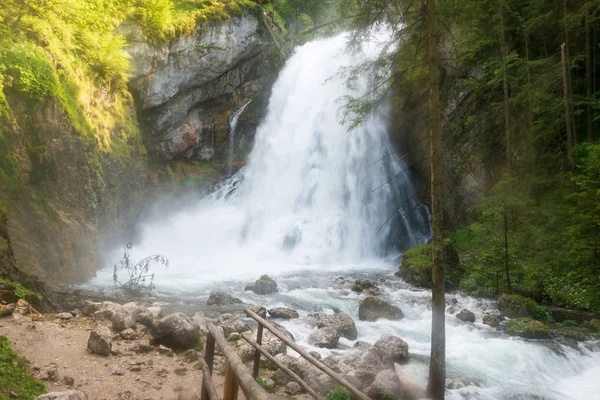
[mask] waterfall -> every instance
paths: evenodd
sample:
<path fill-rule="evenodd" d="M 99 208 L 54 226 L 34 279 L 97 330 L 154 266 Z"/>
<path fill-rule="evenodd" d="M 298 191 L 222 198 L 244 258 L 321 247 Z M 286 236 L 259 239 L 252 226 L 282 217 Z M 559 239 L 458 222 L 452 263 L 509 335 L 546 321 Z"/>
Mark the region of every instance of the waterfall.
<path fill-rule="evenodd" d="M 398 335 L 409 344 L 412 357 L 408 365 L 398 366 L 422 385 L 426 384 L 431 328 L 431 292 L 417 289 L 389 276 L 394 264 L 386 260 L 386 254 L 426 241 L 430 236 L 428 210 L 419 204 L 405 166 L 390 144 L 386 122 L 389 109 L 381 107 L 354 130 L 342 121 L 345 96 L 359 97 L 369 91 L 372 83 L 366 78 L 357 79 L 350 87 L 337 73 L 341 67 L 357 65 L 373 56 L 375 49 L 368 47 L 356 54 L 345 52 L 345 37 L 339 36 L 309 43 L 297 49 L 285 66 L 273 88 L 266 118 L 259 126 L 248 164 L 225 182 L 219 190 L 189 207 L 169 210 L 162 206 L 161 217 L 149 220 L 140 227 L 140 239 L 134 246 L 132 256 L 136 260 L 151 254 L 162 253 L 170 259 L 169 269 L 154 269 L 156 286 L 164 302 L 179 310 L 194 312 L 205 304 L 209 292 L 216 289 L 225 290 L 249 304 L 259 304 L 269 308 L 283 306 L 298 309 L 301 318 L 280 322 L 296 337 L 296 342 L 308 350 L 331 354 L 332 350 L 309 346 L 308 337 L 315 326 L 310 314 L 316 310 L 346 312 L 356 320 L 360 340 L 373 343 L 384 333 Z M 519 399 L 561 400 L 599 399 L 600 352 L 597 343 L 582 343 L 576 348 L 556 343 L 509 338 L 480 322 L 484 315 L 495 310 L 494 302 L 453 294 L 457 304 L 447 309 L 446 320 L 448 378 L 466 382 L 447 392 L 451 400 L 478 399 L 500 400 Z M 358 321 L 358 300 L 363 296 L 348 291 L 349 282 L 363 276 L 376 280 L 384 297 L 402 309 L 407 317 L 399 321 Z M 275 276 L 280 288 L 280 293 L 262 296 L 244 290 L 245 284 L 265 273 Z M 477 322 L 468 325 L 456 318 L 450 308 L 468 308 L 476 314 Z M 112 270 L 106 267 L 91 284 L 110 286 Z M 335 352 L 348 353 L 354 350 L 352 341 L 340 339 L 341 346 Z M 243 108 L 231 117 L 231 141 L 235 132 L 235 122 Z M 116 249 L 113 260 L 122 258 L 122 249 Z"/>
<path fill-rule="evenodd" d="M 233 157 L 234 147 L 234 143 L 235 133 L 239 117 L 250 103 L 252 101 L 249 101 L 246 103 L 231 115 L 229 119 L 230 130 L 229 135 L 228 161 L 227 168 L 227 176 L 231 176 L 232 174 Z"/>
<path fill-rule="evenodd" d="M 426 241 L 430 236 L 428 211 L 418 201 L 406 167 L 390 143 L 387 123 L 389 110 L 382 106 L 366 118 L 363 124 L 353 129 L 343 121 L 346 96 L 359 97 L 369 92 L 373 83 L 365 76 L 350 84 L 339 74 L 340 68 L 359 65 L 377 54 L 377 46 L 366 46 L 362 52 L 346 52 L 347 37 L 341 35 L 311 42 L 298 48 L 286 64 L 273 87 L 265 119 L 257 129 L 254 146 L 246 166 L 227 181 L 222 190 L 190 207 L 171 213 L 168 218 L 154 219 L 142 226 L 139 242 L 133 248 L 138 255 L 160 253 L 168 257 L 172 263 L 162 279 L 159 271 L 155 281 L 194 288 L 200 283 L 265 273 L 278 274 L 310 270 L 347 270 L 369 263 L 380 263 L 389 254 Z M 246 104 L 231 116 L 231 144 L 235 133 L 235 125 Z"/>

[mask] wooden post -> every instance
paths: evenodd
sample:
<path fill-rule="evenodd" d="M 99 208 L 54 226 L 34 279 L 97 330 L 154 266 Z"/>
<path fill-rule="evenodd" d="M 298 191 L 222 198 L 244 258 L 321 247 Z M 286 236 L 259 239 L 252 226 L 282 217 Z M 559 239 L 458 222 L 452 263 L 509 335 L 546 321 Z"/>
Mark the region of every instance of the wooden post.
<path fill-rule="evenodd" d="M 254 343 L 246 333 L 242 333 L 242 338 L 249 344 L 262 353 L 265 357 L 276 365 L 302 387 L 312 397 L 317 400 L 321 400 L 321 397 L 305 382 L 296 374 L 287 367 L 281 363 L 274 357 L 269 354 L 265 349 L 256 343 Z"/>
<path fill-rule="evenodd" d="M 206 362 L 202 357 L 199 361 L 201 366 L 203 379 L 202 390 L 204 393 L 205 389 L 208 393 L 208 398 L 211 400 L 219 400 L 219 397 L 216 391 L 212 378 L 211 373 Z"/>
<path fill-rule="evenodd" d="M 255 379 L 258 377 L 260 366 L 260 362 L 261 352 L 257 349 L 255 349 L 254 359 L 253 372 L 253 376 Z M 262 342 L 263 327 L 259 322 L 257 332 L 256 342 L 259 346 L 263 343 Z"/>
<path fill-rule="evenodd" d="M 239 383 L 236 377 L 234 372 L 228 364 L 225 374 L 223 400 L 237 400 L 238 396 L 239 387 Z"/>
<path fill-rule="evenodd" d="M 213 335 L 209 332 L 207 337 L 205 351 L 205 360 L 208 368 L 209 376 L 212 376 L 214 356 L 215 346 L 215 339 Z M 210 400 L 209 393 L 204 383 L 203 382 L 202 389 L 201 400 Z"/>

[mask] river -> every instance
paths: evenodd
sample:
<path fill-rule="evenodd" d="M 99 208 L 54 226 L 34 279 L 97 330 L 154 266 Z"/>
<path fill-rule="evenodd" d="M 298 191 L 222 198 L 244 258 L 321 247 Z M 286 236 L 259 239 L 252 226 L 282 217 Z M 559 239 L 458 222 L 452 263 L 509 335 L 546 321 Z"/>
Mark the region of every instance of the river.
<path fill-rule="evenodd" d="M 305 317 L 312 311 L 341 309 L 354 317 L 357 323 L 359 340 L 373 342 L 386 332 L 399 336 L 409 343 L 412 361 L 400 367 L 424 385 L 426 379 L 431 323 L 430 292 L 413 288 L 393 276 L 398 252 L 424 242 L 430 237 L 428 210 L 419 203 L 406 167 L 391 145 L 388 136 L 388 109 L 382 105 L 361 125 L 352 130 L 344 119 L 344 104 L 348 96 L 358 98 L 369 94 L 374 85 L 368 79 L 359 77 L 350 84 L 339 73 L 341 67 L 356 66 L 374 58 L 381 46 L 374 42 L 355 53 L 347 53 L 345 35 L 335 37 L 314 41 L 298 48 L 286 64 L 273 88 L 266 118 L 258 129 L 254 146 L 247 166 L 232 177 L 216 192 L 193 205 L 175 209 L 163 208 L 160 216 L 148 220 L 139 227 L 140 236 L 133 249 L 133 259 L 160 252 L 170 259 L 170 267 L 154 269 L 156 290 L 171 301 L 183 305 L 204 302 L 213 288 L 223 289 L 251 304 L 293 307 L 301 313 L 301 319 L 282 323 L 293 333 L 300 344 L 313 350 L 306 341 L 311 329 Z M 477 323 L 464 323 L 447 313 L 447 376 L 468 382 L 465 387 L 448 391 L 449 399 L 600 399 L 600 350 L 597 343 L 584 343 L 572 347 L 548 341 L 531 341 L 508 337 L 481 323 L 482 314 L 495 307 L 493 302 L 453 294 L 460 308 L 468 308 L 477 315 Z M 358 322 L 358 305 L 362 296 L 347 290 L 347 280 L 365 276 L 377 280 L 382 288 L 382 295 L 404 310 L 406 318 L 400 321 Z M 269 296 L 260 296 L 244 291 L 244 285 L 266 273 L 278 280 L 280 293 Z M 90 283 L 95 286 L 111 286 L 113 270 L 108 266 Z M 349 351 L 353 343 L 342 338 L 340 351 Z M 118 262 L 123 250 L 115 249 L 113 260 Z"/>

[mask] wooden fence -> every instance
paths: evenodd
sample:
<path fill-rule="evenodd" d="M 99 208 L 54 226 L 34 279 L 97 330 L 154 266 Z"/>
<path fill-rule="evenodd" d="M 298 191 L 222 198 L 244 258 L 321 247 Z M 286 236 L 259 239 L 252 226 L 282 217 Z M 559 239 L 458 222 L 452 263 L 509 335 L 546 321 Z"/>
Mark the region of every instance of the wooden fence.
<path fill-rule="evenodd" d="M 326 365 L 303 350 L 277 328 L 248 308 L 244 312 L 258 323 L 257 336 L 254 341 L 248 333 L 242 333 L 241 337 L 255 349 L 253 369 L 251 375 L 247 370 L 244 364 L 229 344 L 220 329 L 211 324 L 208 325 L 208 332 L 205 351 L 205 358 L 201 360 L 203 379 L 201 400 L 220 400 L 217 393 L 212 380 L 212 373 L 215 349 L 215 345 L 219 346 L 227 361 L 227 366 L 224 385 L 223 400 L 237 400 L 238 393 L 240 387 L 248 400 L 272 400 L 277 397 L 266 392 L 256 381 L 259 372 L 261 355 L 268 359 L 283 371 L 288 374 L 291 379 L 299 384 L 309 395 L 318 400 L 323 398 L 300 377 L 272 356 L 262 345 L 263 332 L 265 328 L 280 340 L 317 368 L 348 389 L 357 399 L 366 400 L 371 399 Z"/>

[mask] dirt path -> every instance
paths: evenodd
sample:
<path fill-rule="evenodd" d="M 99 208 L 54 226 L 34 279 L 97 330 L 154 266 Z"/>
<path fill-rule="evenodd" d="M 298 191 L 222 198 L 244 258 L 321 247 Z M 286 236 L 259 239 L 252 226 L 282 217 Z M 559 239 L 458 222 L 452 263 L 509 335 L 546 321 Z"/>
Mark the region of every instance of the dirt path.
<path fill-rule="evenodd" d="M 72 388 L 85 392 L 90 400 L 108 400 L 123 399 L 148 400 L 152 399 L 181 400 L 200 399 L 202 373 L 196 366 L 197 362 L 188 362 L 180 355 L 159 354 L 156 350 L 145 354 L 138 354 L 133 350 L 141 341 L 113 341 L 113 349 L 117 354 L 106 357 L 88 353 L 87 342 L 93 322 L 88 318 L 81 316 L 65 321 L 60 320 L 50 315 L 40 318 L 32 318 L 15 314 L 11 317 L 0 318 L 0 335 L 5 336 L 11 341 L 14 349 L 20 356 L 29 360 L 33 374 L 44 377 L 49 391 L 60 391 Z M 215 375 L 214 380 L 218 392 L 222 393 L 223 378 Z"/>

